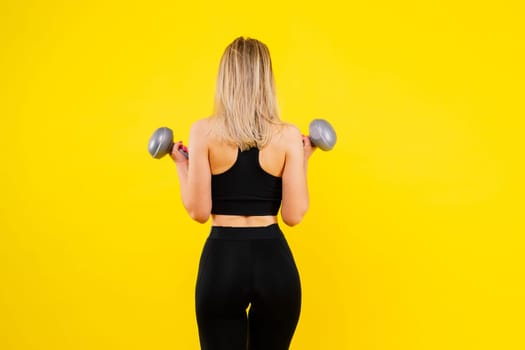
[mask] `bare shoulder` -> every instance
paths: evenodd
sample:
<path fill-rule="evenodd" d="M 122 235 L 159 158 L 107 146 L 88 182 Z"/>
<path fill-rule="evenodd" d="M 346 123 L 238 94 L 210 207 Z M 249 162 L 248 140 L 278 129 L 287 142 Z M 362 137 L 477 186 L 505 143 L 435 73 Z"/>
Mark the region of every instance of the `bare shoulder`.
<path fill-rule="evenodd" d="M 204 118 L 197 120 L 191 125 L 190 132 L 190 137 L 193 141 L 206 144 L 209 142 L 210 130 L 210 118 Z"/>
<path fill-rule="evenodd" d="M 202 133 L 206 133 L 209 131 L 210 127 L 210 118 L 201 118 L 203 119 L 199 119 L 194 122 L 191 127 L 191 132 Z"/>
<path fill-rule="evenodd" d="M 288 133 L 286 134 L 295 133 L 300 133 L 300 132 L 299 128 L 295 125 L 291 123 L 287 122 L 282 122 L 282 124 L 280 124 L 280 127 L 283 133 Z"/>
<path fill-rule="evenodd" d="M 301 142 L 302 138 L 301 139 L 302 135 L 301 132 L 298 127 L 293 124 L 289 123 L 282 123 L 279 127 L 279 139 L 282 144 L 288 147 L 293 144 L 297 142 Z"/>

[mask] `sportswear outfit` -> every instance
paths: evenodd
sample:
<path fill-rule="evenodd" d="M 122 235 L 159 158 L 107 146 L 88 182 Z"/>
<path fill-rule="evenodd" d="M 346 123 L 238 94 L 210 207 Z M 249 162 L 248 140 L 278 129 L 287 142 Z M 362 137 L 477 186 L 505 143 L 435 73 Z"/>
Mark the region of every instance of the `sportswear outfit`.
<path fill-rule="evenodd" d="M 262 227 L 238 227 L 212 226 L 201 255 L 196 285 L 196 313 L 201 350 L 288 350 L 299 319 L 301 304 L 301 287 L 299 274 L 292 253 L 282 232 L 277 223 Z M 212 214 L 253 216 L 268 215 L 277 215 L 282 200 L 282 178 L 271 175 L 260 166 L 258 148 L 252 148 L 246 151 L 238 151 L 236 162 L 231 168 L 220 174 L 212 175 Z"/>

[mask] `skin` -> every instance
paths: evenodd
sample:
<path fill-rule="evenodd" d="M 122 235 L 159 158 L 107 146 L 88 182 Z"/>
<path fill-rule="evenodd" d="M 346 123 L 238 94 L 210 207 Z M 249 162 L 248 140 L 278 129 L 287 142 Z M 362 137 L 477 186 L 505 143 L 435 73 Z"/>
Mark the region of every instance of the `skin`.
<path fill-rule="evenodd" d="M 211 123 L 209 118 L 196 121 L 191 127 L 188 146 L 189 160 L 180 153 L 178 149 L 186 147 L 180 142 L 175 143 L 171 156 L 176 165 L 183 204 L 190 217 L 200 223 L 206 223 L 211 216 L 213 226 L 253 227 L 258 226 L 266 226 L 277 222 L 277 216 L 255 216 L 217 215 L 211 214 L 212 203 L 211 192 L 211 176 L 226 171 L 235 163 L 237 155 L 237 146 L 226 144 L 211 136 L 209 132 Z M 282 177 L 283 188 L 282 192 L 281 217 L 284 223 L 289 226 L 294 226 L 301 222 L 309 206 L 309 197 L 307 181 L 308 160 L 317 147 L 312 146 L 309 138 L 301 134 L 298 128 L 292 125 L 276 126 L 271 142 L 259 151 L 259 161 L 262 168 L 272 175 Z"/>

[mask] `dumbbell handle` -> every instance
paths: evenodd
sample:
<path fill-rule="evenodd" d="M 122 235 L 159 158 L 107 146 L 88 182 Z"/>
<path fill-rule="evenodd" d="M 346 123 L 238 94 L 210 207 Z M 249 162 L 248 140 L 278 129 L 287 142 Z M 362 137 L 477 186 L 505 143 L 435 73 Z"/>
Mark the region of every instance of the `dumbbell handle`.
<path fill-rule="evenodd" d="M 189 157 L 188 152 L 183 149 L 184 148 L 179 148 L 178 151 L 182 154 L 188 159 Z M 175 144 L 172 142 L 169 147 L 168 150 L 168 154 L 171 154 L 173 150 L 173 148 Z"/>
<path fill-rule="evenodd" d="M 188 159 L 189 157 L 188 152 L 184 150 L 181 148 L 179 150 L 180 154 L 181 153 Z"/>

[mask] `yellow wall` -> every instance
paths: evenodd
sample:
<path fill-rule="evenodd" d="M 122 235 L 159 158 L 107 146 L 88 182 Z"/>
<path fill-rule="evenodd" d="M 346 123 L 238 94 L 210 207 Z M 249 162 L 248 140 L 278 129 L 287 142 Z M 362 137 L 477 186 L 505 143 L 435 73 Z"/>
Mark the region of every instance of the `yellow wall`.
<path fill-rule="evenodd" d="M 171 126 L 178 139 L 186 140 L 192 122 L 211 113 L 217 64 L 224 49 L 237 35 L 252 36 L 268 44 L 272 53 L 283 117 L 306 131 L 311 118 L 327 118 L 336 127 L 340 141 L 331 153 L 316 152 L 310 166 L 311 209 L 301 226 L 284 229 L 299 266 L 303 288 L 303 310 L 291 349 L 413 350 L 432 349 L 524 349 L 523 328 L 524 296 L 523 223 L 523 89 L 522 14 L 517 5 L 496 0 L 491 4 L 476 2 L 365 2 L 349 5 L 346 1 L 310 3 L 224 1 L 2 1 L 0 5 L 0 349 L 198 349 L 193 299 L 198 258 L 209 227 L 192 222 L 181 207 L 175 168 L 170 159 L 152 160 L 147 152 L 147 139 L 159 125 Z"/>

